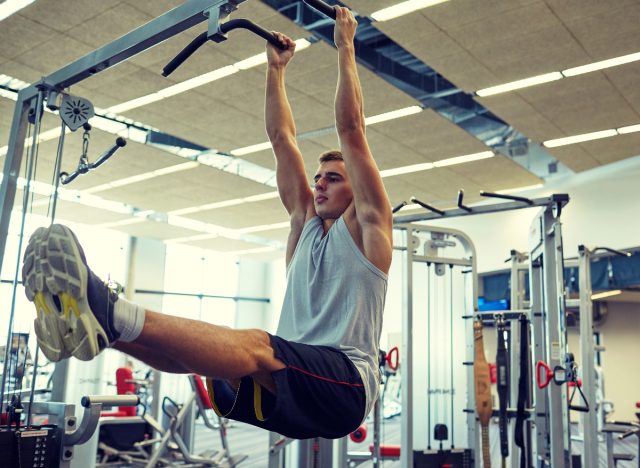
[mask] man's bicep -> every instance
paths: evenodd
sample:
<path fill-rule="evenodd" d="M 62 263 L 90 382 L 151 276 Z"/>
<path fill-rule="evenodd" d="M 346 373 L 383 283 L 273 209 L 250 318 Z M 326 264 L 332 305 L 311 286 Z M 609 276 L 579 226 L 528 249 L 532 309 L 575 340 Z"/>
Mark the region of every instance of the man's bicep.
<path fill-rule="evenodd" d="M 377 216 L 382 215 L 384 223 L 391 216 L 390 205 L 379 170 L 370 150 L 364 132 L 355 131 L 341 136 L 341 147 L 353 189 L 357 215 L 361 222 L 365 222 L 360 216 L 373 214 Z"/>
<path fill-rule="evenodd" d="M 307 211 L 309 206 L 313 202 L 313 198 L 310 186 L 305 171 L 302 156 L 295 142 L 283 142 L 278 144 L 273 144 L 273 149 L 276 159 L 276 179 L 280 197 L 288 213 L 291 215 L 303 213 Z"/>

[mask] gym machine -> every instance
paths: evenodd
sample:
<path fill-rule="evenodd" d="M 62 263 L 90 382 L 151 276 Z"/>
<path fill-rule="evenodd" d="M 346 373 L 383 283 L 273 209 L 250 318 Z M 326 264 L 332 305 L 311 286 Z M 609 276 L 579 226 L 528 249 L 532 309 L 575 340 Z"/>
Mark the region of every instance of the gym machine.
<path fill-rule="evenodd" d="M 481 192 L 483 196 L 508 200 L 509 202 L 469 207 L 462 204 L 463 191 L 458 194 L 458 208 L 444 211 L 420 202 L 431 213 L 395 217 L 394 227 L 408 231 L 428 228 L 407 223 L 536 207 L 540 208 L 531 225 L 529 241 L 529 256 L 530 299 L 528 308 L 519 288 L 512 287 L 512 311 L 479 311 L 477 307 L 477 285 L 471 287 L 471 298 L 466 319 L 477 324 L 501 324 L 503 339 L 507 339 L 512 352 L 506 357 L 512 370 L 508 378 L 510 388 L 503 388 L 503 395 L 509 395 L 508 404 L 501 403 L 498 411 L 492 410 L 490 416 L 499 416 L 500 422 L 502 465 L 506 466 L 507 454 L 511 453 L 511 466 L 519 466 L 513 447 L 509 453 L 508 421 L 515 418 L 516 422 L 512 426 L 519 444 L 521 457 L 525 457 L 523 466 L 547 467 L 571 467 L 568 408 L 566 388 L 561 382 L 531 391 L 533 372 L 532 366 L 524 366 L 524 372 L 515 371 L 523 368 L 519 359 L 526 363 L 548 360 L 554 369 L 567 371 L 566 328 L 561 225 L 559 220 L 562 209 L 569 201 L 568 195 L 558 194 L 547 198 L 533 199 Z M 484 386 L 485 377 L 469 369 L 467 373 L 467 402 L 469 459 L 464 466 L 480 466 L 479 457 L 478 426 L 482 427 L 480 411 L 481 407 L 475 399 L 479 395 L 478 382 Z M 412 466 L 410 451 L 413 450 L 412 424 L 412 396 L 411 380 L 403 380 L 403 422 L 402 445 L 403 449 L 402 466 Z M 412 335 L 412 283 L 409 271 L 407 310 L 402 326 L 409 343 L 402 347 L 405 353 L 411 352 Z M 512 261 L 512 280 L 524 281 L 524 255 L 514 253 Z M 472 348 L 474 341 L 470 326 L 466 326 L 467 363 L 483 363 Z M 518 355 L 517 350 L 521 340 L 526 340 L 525 356 Z M 408 259 L 416 257 L 415 248 L 407 248 Z M 476 252 L 471 252 L 468 261 L 472 271 Z M 410 236 L 406 235 L 404 245 L 411 245 Z M 425 256 L 417 255 L 418 261 L 426 261 Z M 522 397 L 518 398 L 516 388 L 521 388 Z M 407 367 L 407 356 L 403 354 L 403 361 Z M 518 410 L 511 407 L 518 400 Z M 489 462 L 485 454 L 485 466 Z"/>
<path fill-rule="evenodd" d="M 605 414 L 603 397 L 597 394 L 597 388 L 603 384 L 598 378 L 596 366 L 598 362 L 598 353 L 605 350 L 596 339 L 593 321 L 594 313 L 592 295 L 591 264 L 592 260 L 616 255 L 626 257 L 630 257 L 632 253 L 619 251 L 608 247 L 597 247 L 590 249 L 581 244 L 578 248 L 578 259 L 566 261 L 566 265 L 572 267 L 578 266 L 579 286 L 579 300 L 567 300 L 567 303 L 579 307 L 580 323 L 580 343 L 582 372 L 580 374 L 585 401 L 592 402 L 588 412 L 582 412 L 581 425 L 583 439 L 582 466 L 588 468 L 594 468 L 599 466 L 599 432 L 604 433 L 606 442 L 607 456 L 607 465 L 612 468 L 618 459 L 632 460 L 623 454 L 614 454 L 614 433 L 619 433 L 621 438 L 626 438 L 633 434 L 633 427 L 627 426 L 623 423 L 605 423 Z"/>
<path fill-rule="evenodd" d="M 87 442 L 92 436 L 99 423 L 100 414 L 103 408 L 114 406 L 136 406 L 139 402 L 138 396 L 120 395 L 118 396 L 84 396 L 81 401 L 84 411 L 80 422 L 75 415 L 75 405 L 71 404 L 48 402 L 27 403 L 17 411 L 15 407 L 9 405 L 11 420 L 8 425 L 0 426 L 0 449 L 2 466 L 13 467 L 70 468 L 74 453 L 74 446 Z M 46 425 L 31 425 L 31 416 L 44 415 L 48 421 Z"/>
<path fill-rule="evenodd" d="M 394 226 L 403 233 L 403 245 L 394 248 L 404 251 L 406 292 L 402 321 L 403 332 L 401 353 L 402 373 L 401 449 L 400 454 L 401 466 L 441 466 L 448 464 L 457 467 L 473 466 L 473 456 L 480 450 L 475 411 L 465 412 L 463 408 L 475 408 L 474 386 L 466 383 L 473 381 L 474 341 L 473 323 L 464 317 L 474 317 L 474 306 L 477 302 L 476 249 L 467 235 L 457 230 L 402 223 Z M 427 343 L 415 342 L 413 334 L 420 329 L 428 330 Z M 427 366 L 418 366 L 413 359 L 415 353 L 426 354 Z M 415 392 L 414 388 L 426 388 L 425 396 Z M 465 344 L 465 348 L 453 347 L 453 342 Z M 416 314 L 417 310 L 427 310 L 426 316 Z M 450 440 L 448 449 L 442 447 L 444 440 Z M 454 284 L 457 278 L 455 290 L 465 292 L 453 295 Z M 467 428 L 456 434 L 456 427 Z M 456 270 L 461 274 L 454 279 Z M 414 421 L 415 414 L 422 415 Z M 426 298 L 423 290 L 426 282 Z M 434 449 L 437 442 L 441 447 Z M 454 310 L 463 312 L 454 314 Z"/>

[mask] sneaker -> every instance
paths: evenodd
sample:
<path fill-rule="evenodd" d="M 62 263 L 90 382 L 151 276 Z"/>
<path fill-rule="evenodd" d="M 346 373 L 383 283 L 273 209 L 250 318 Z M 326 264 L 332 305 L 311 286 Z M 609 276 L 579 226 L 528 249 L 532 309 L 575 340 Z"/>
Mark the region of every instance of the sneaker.
<path fill-rule="evenodd" d="M 88 268 L 84 253 L 74 233 L 66 226 L 54 224 L 48 228 L 38 228 L 31 237 L 24 255 L 22 277 L 27 298 L 35 304 L 37 314 L 34 325 L 39 346 L 49 360 L 56 362 L 71 356 L 86 361 L 90 360 L 117 340 L 120 335 L 113 326 L 113 312 L 114 304 L 118 299 L 117 294 L 113 291 Z"/>

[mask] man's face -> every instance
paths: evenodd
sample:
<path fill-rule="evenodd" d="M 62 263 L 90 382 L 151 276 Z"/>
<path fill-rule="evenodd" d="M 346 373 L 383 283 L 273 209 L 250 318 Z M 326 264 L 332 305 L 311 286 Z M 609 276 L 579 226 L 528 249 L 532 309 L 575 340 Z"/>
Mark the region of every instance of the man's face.
<path fill-rule="evenodd" d="M 313 189 L 315 211 L 321 219 L 336 219 L 340 217 L 351 203 L 353 198 L 353 194 L 351 185 L 347 175 L 345 165 L 343 161 L 328 161 L 321 164 L 314 178 L 314 191 Z"/>

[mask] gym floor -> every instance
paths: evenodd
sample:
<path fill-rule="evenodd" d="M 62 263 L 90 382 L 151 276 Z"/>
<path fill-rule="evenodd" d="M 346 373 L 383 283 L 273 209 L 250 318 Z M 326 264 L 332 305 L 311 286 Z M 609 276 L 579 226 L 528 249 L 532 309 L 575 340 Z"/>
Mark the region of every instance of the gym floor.
<path fill-rule="evenodd" d="M 258 428 L 241 423 L 233 422 L 231 427 L 228 431 L 229 446 L 232 454 L 244 454 L 249 456 L 240 466 L 244 468 L 265 468 L 268 464 L 268 433 Z M 208 429 L 197 420 L 196 425 L 195 453 L 201 453 L 205 451 L 220 448 L 219 434 Z M 384 421 L 383 434 L 383 441 L 387 444 L 400 444 L 400 417 Z M 637 454 L 637 442 L 634 436 L 623 440 L 615 440 L 615 453 Z M 491 427 L 492 453 L 492 460 L 499 466 L 498 426 L 493 423 Z M 349 443 L 349 450 L 358 451 L 364 451 L 372 442 L 370 433 L 362 444 Z M 606 449 L 605 442 L 601 440 L 599 467 L 606 468 Z M 621 461 L 617 462 L 617 468 L 633 468 L 637 466 L 637 460 L 631 461 Z M 383 466 L 387 468 L 400 468 L 400 461 L 384 461 Z M 583 445 L 580 441 L 572 440 L 573 453 L 579 453 Z M 372 462 L 360 464 L 359 467 L 366 468 L 372 467 Z"/>

